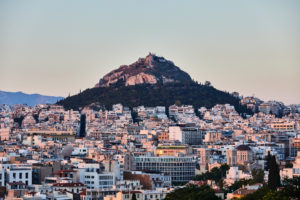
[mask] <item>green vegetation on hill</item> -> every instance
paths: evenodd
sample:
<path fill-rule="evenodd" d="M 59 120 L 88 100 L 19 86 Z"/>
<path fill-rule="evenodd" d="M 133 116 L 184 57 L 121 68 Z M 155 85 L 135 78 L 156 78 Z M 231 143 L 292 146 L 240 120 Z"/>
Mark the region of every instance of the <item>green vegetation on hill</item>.
<path fill-rule="evenodd" d="M 210 171 L 205 172 L 207 173 L 203 173 L 201 174 L 196 176 L 194 180 L 200 181 L 213 180 L 217 183 L 218 182 L 223 178 L 226 176 L 226 172 L 229 170 L 229 166 L 227 164 L 223 164 L 218 168 L 219 167 L 215 167 Z"/>
<path fill-rule="evenodd" d="M 246 197 L 241 198 L 241 200 L 280 200 L 299 199 L 300 195 L 300 177 L 296 177 L 292 179 L 285 179 L 283 182 L 282 187 L 278 190 L 273 190 L 268 187 L 269 186 L 264 186 L 264 187 L 251 194 L 244 196 Z"/>
<path fill-rule="evenodd" d="M 165 200 L 217 200 L 221 199 L 219 198 L 215 195 L 215 193 L 209 186 L 205 185 L 199 187 L 197 186 L 189 186 L 182 188 L 177 189 L 167 194 Z"/>
<path fill-rule="evenodd" d="M 225 104 L 227 103 L 235 106 L 236 110 L 240 113 L 251 113 L 251 111 L 242 106 L 237 98 L 234 97 L 229 93 L 218 90 L 211 86 L 206 85 L 202 85 L 192 81 L 188 81 L 186 82 L 164 84 L 154 84 L 156 85 L 145 84 L 130 86 L 123 86 L 122 84 L 118 84 L 108 87 L 101 87 L 88 89 L 76 95 L 64 99 L 58 102 L 59 105 L 63 105 L 67 109 L 76 109 L 82 108 L 93 103 L 97 103 L 104 106 L 109 109 L 115 104 L 120 103 L 131 108 L 142 105 L 147 106 L 169 106 L 175 104 L 175 102 L 181 102 L 181 104 L 192 105 L 196 108 L 199 108 L 203 106 L 210 108 L 217 104 Z"/>

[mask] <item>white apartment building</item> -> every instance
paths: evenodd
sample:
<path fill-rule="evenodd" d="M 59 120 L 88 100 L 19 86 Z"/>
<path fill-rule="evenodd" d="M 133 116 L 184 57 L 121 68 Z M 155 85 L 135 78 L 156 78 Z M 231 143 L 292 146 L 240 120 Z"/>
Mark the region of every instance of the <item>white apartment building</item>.
<path fill-rule="evenodd" d="M 169 129 L 169 140 L 174 141 L 179 141 L 183 144 L 194 145 L 198 145 L 202 143 L 203 133 L 199 128 L 193 127 L 186 127 L 174 126 L 170 126 Z"/>
<path fill-rule="evenodd" d="M 171 176 L 172 182 L 172 183 L 179 182 L 187 182 L 191 180 L 195 175 L 195 171 L 196 163 L 194 158 L 192 157 L 177 157 L 173 156 L 157 157 L 153 157 L 141 156 L 139 157 L 134 157 L 135 167 L 136 165 L 136 170 L 158 172 L 162 173 L 167 176 Z"/>
<path fill-rule="evenodd" d="M 111 162 L 110 166 L 105 166 L 104 169 L 101 168 L 99 163 L 79 163 L 78 166 L 79 180 L 87 186 L 87 188 L 93 189 L 106 188 L 112 188 L 120 178 L 120 169 L 119 164 L 115 161 L 111 161 Z"/>
<path fill-rule="evenodd" d="M 239 180 L 242 179 L 246 179 L 246 180 L 251 178 L 252 176 L 249 174 L 244 173 L 243 171 L 238 169 L 238 167 L 233 166 L 235 167 L 229 167 L 231 168 L 228 170 L 226 175 L 226 179 L 224 180 L 226 184 L 230 185 L 234 183 L 234 182 Z"/>
<path fill-rule="evenodd" d="M 281 179 L 288 178 L 299 177 L 300 175 L 300 151 L 298 151 L 297 154 L 297 156 L 293 165 L 293 168 L 283 168 L 280 172 Z"/>
<path fill-rule="evenodd" d="M 9 169 L 8 167 L 6 170 L 7 180 L 6 180 L 8 183 L 21 182 L 28 186 L 31 186 L 32 184 L 32 167 L 30 166 L 25 166 L 19 165 L 21 166 L 15 165 L 11 165 Z"/>

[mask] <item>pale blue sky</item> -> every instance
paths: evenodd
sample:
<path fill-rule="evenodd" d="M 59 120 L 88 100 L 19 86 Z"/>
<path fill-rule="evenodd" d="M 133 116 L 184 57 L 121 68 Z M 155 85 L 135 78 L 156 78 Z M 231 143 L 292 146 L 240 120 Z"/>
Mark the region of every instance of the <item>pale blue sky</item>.
<path fill-rule="evenodd" d="M 289 103 L 300 103 L 300 1 L 296 0 L 218 0 L 196 1 L 186 0 L 110 0 L 104 1 L 92 0 L 53 0 L 49 1 L 33 0 L 22 1 L 0 0 L 0 90 L 67 96 L 95 85 L 102 76 L 123 64 L 129 64 L 152 52 L 171 60 L 198 81 L 203 82 L 209 79 L 216 88 L 232 92 L 237 91 L 244 95 L 250 95 L 254 94 L 264 100 L 274 99 Z"/>

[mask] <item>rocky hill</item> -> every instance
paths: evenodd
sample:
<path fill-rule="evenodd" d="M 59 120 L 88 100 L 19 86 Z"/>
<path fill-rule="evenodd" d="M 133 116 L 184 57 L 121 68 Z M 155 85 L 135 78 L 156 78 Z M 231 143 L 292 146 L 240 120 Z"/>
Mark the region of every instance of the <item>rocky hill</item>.
<path fill-rule="evenodd" d="M 150 54 L 144 58 L 141 58 L 136 62 L 130 65 L 124 65 L 104 76 L 95 87 L 86 90 L 76 95 L 67 98 L 57 103 L 62 105 L 67 109 L 79 109 L 89 105 L 99 105 L 110 109 L 113 104 L 120 103 L 131 108 L 139 105 L 150 106 L 169 106 L 175 104 L 175 102 L 180 102 L 183 104 L 192 105 L 196 108 L 199 108 L 203 106 L 209 108 L 217 104 L 224 104 L 228 103 L 235 106 L 236 110 L 241 113 L 250 112 L 246 108 L 239 103 L 239 99 L 226 92 L 218 90 L 209 84 L 199 84 L 193 81 L 189 75 L 178 67 L 172 62 L 152 54 Z"/>
<path fill-rule="evenodd" d="M 180 69 L 179 67 L 175 66 L 173 62 L 165 59 L 166 58 L 156 56 L 156 55 L 149 53 L 145 58 L 141 58 L 136 62 L 130 65 L 124 65 L 119 67 L 118 69 L 114 70 L 106 75 L 97 83 L 95 87 L 108 87 L 115 84 L 127 86 L 142 84 L 153 84 L 162 83 L 162 84 L 178 82 L 187 81 L 191 81 L 191 77 L 185 72 Z"/>

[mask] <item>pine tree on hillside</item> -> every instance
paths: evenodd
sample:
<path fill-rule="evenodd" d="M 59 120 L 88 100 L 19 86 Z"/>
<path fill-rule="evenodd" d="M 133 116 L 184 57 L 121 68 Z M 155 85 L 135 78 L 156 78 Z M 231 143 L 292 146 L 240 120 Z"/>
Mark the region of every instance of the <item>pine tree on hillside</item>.
<path fill-rule="evenodd" d="M 81 114 L 80 125 L 80 129 L 79 136 L 81 137 L 85 137 L 86 135 L 86 116 L 84 113 L 82 116 Z"/>
<path fill-rule="evenodd" d="M 276 161 L 276 160 L 275 156 L 271 156 L 270 162 L 269 165 L 269 170 L 268 183 L 268 187 L 272 190 L 276 190 L 280 185 L 280 180 L 279 167 Z"/>
<path fill-rule="evenodd" d="M 270 167 L 270 163 L 271 157 L 270 151 L 268 151 L 268 154 L 265 159 L 266 160 L 266 164 L 265 169 L 266 170 L 268 171 Z"/>

